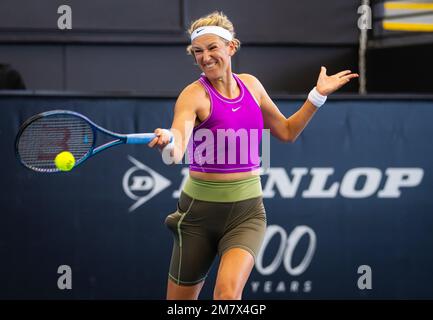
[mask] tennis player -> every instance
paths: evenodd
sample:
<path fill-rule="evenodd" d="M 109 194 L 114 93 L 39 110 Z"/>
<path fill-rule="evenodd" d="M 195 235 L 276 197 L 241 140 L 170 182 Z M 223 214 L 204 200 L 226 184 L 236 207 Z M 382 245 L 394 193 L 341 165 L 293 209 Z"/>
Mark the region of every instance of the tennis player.
<path fill-rule="evenodd" d="M 197 299 L 204 283 L 209 270 L 216 256 L 220 257 L 216 282 L 214 289 L 214 299 L 241 299 L 244 287 L 251 272 L 264 237 L 266 226 L 266 215 L 262 199 L 262 191 L 259 171 L 260 167 L 259 148 L 262 129 L 269 129 L 272 135 L 284 142 L 294 142 L 329 95 L 359 75 L 347 70 L 328 76 L 325 67 L 321 67 L 317 83 L 300 109 L 288 118 L 281 113 L 258 79 L 249 74 L 236 74 L 232 72 L 231 59 L 240 48 L 240 41 L 236 39 L 233 25 L 223 13 L 214 12 L 193 22 L 189 30 L 191 44 L 187 49 L 202 72 L 201 78 L 186 87 L 179 96 L 175 105 L 173 122 L 170 130 L 158 128 L 154 132 L 158 136 L 149 143 L 149 147 L 155 147 L 163 151 L 170 146 L 170 151 L 176 163 L 181 161 L 187 148 L 189 157 L 189 178 L 185 184 L 177 204 L 177 210 L 166 218 L 165 224 L 173 232 L 174 242 L 168 277 L 167 299 Z M 235 143 L 247 137 L 248 144 Z M 175 139 L 169 144 L 173 131 Z M 233 142 L 229 146 L 227 140 Z"/>

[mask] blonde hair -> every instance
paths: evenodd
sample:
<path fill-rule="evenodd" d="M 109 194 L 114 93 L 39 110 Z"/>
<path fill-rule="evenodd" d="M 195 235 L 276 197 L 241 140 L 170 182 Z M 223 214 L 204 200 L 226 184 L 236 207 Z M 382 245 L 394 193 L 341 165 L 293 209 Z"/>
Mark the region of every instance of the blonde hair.
<path fill-rule="evenodd" d="M 191 35 L 197 28 L 205 26 L 218 26 L 223 28 L 229 31 L 233 35 L 233 39 L 231 42 L 234 44 L 236 52 L 240 50 L 241 42 L 235 38 L 235 34 L 233 24 L 223 12 L 215 11 L 211 13 L 192 22 L 190 27 L 188 30 L 188 34 Z M 191 44 L 186 49 L 188 54 L 194 56 Z M 222 40 L 229 44 L 229 41 L 222 39 Z"/>

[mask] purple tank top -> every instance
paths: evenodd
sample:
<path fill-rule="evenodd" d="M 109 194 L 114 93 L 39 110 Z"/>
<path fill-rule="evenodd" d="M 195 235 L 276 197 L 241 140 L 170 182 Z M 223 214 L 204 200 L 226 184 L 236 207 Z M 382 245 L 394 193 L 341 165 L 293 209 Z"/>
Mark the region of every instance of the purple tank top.
<path fill-rule="evenodd" d="M 206 90 L 210 98 L 210 115 L 201 123 L 193 129 L 193 134 L 188 145 L 189 166 L 190 170 L 213 173 L 227 173 L 251 171 L 260 168 L 260 161 L 259 150 L 262 137 L 263 123 L 263 119 L 260 107 L 252 95 L 243 83 L 237 76 L 233 74 L 240 90 L 239 96 L 234 99 L 229 99 L 224 97 L 215 89 L 207 78 L 203 74 L 199 80 Z"/>

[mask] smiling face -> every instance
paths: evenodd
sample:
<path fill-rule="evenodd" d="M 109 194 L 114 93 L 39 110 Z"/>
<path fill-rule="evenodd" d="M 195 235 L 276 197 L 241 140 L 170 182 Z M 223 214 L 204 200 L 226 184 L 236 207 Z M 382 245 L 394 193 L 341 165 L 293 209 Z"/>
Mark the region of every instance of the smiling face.
<path fill-rule="evenodd" d="M 192 51 L 196 61 L 201 70 L 205 73 L 206 77 L 210 80 L 218 79 L 224 76 L 229 71 L 231 71 L 231 57 L 235 53 L 235 49 L 232 43 L 228 43 L 218 36 L 211 34 L 205 34 L 205 35 L 195 38 L 192 43 Z"/>

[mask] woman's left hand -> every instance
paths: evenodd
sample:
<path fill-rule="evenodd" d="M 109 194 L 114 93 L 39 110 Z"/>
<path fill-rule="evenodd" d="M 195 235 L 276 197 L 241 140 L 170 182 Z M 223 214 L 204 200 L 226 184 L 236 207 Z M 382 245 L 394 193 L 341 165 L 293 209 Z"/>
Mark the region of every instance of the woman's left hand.
<path fill-rule="evenodd" d="M 321 69 L 316 86 L 317 91 L 322 95 L 327 96 L 331 94 L 336 91 L 351 80 L 353 78 L 359 77 L 359 74 L 353 73 L 349 70 L 342 71 L 336 74 L 329 76 L 326 73 L 326 68 L 322 66 Z"/>

